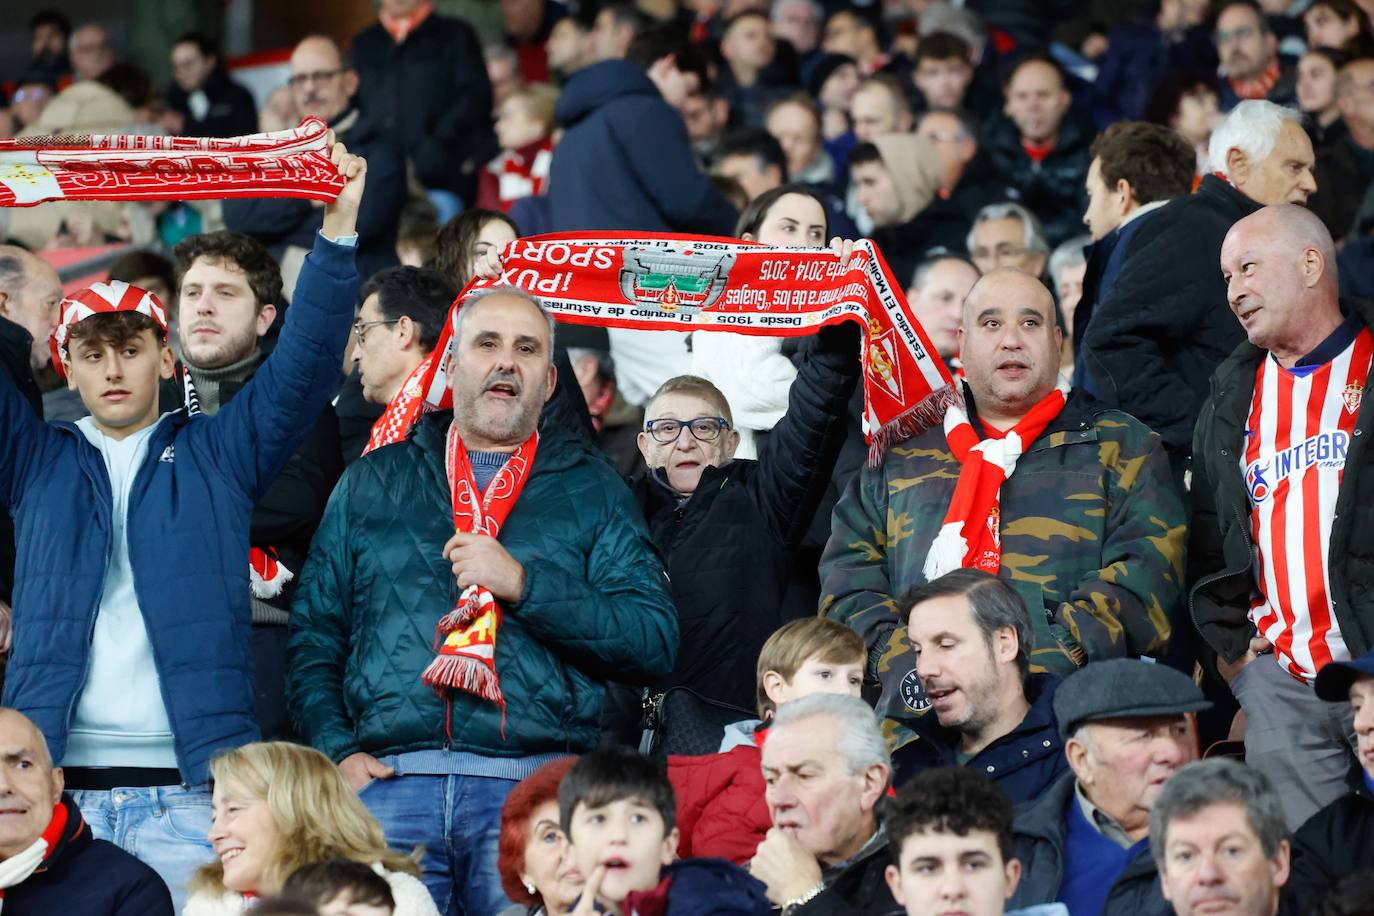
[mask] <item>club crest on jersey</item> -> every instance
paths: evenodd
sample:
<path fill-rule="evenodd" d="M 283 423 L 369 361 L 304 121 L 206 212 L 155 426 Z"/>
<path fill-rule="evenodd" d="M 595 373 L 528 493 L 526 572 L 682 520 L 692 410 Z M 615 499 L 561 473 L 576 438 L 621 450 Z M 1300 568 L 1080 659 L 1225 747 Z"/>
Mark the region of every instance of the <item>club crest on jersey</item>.
<path fill-rule="evenodd" d="M 1250 463 L 1246 467 L 1245 480 L 1252 505 L 1258 506 L 1271 496 L 1276 486 L 1282 481 L 1295 475 L 1299 476 L 1310 468 L 1344 468 L 1350 436 L 1343 430 L 1322 432 L 1288 448 Z"/>
<path fill-rule="evenodd" d="M 1351 383 L 1342 390 L 1341 395 L 1347 412 L 1353 414 L 1357 413 L 1361 404 L 1364 386 L 1357 383 Z"/>

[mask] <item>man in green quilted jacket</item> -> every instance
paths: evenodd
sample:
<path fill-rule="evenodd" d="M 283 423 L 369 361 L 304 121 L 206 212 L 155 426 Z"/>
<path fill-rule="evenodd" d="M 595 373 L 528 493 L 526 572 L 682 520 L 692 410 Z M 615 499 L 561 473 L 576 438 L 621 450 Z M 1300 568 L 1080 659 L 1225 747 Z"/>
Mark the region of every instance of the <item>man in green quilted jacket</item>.
<path fill-rule="evenodd" d="M 588 750 L 596 743 L 605 682 L 648 684 L 672 671 L 680 638 L 664 571 L 629 490 L 590 442 L 552 427 L 536 433 L 541 409 L 554 390 L 553 321 L 537 300 L 508 286 L 469 299 L 456 315 L 448 370 L 455 410 L 428 414 L 404 440 L 371 451 L 349 467 L 331 498 L 295 593 L 288 650 L 288 702 L 301 736 L 336 762 L 398 849 L 424 848 L 422 876 L 441 912 L 496 913 L 507 907 L 496 866 L 502 802 L 514 784 L 556 756 Z"/>
<path fill-rule="evenodd" d="M 893 721 L 929 710 L 900 620 L 909 609 L 897 605 L 904 592 L 955 567 L 980 567 L 1012 583 L 1030 609 L 1035 632 L 1032 666 L 1063 676 L 1092 659 L 1163 654 L 1170 635 L 1169 615 L 1182 590 L 1185 513 L 1158 436 L 1127 414 L 1103 408 L 1083 392 L 1070 392 L 1058 375 L 1062 338 L 1050 293 L 1035 277 L 1000 269 L 982 277 L 965 300 L 958 344 L 966 375 L 963 410 L 952 409 L 944 424 L 891 447 L 883 463 L 856 474 L 835 509 L 831 536 L 822 559 L 822 612 L 859 630 L 870 650 L 869 666 L 883 684 L 882 708 Z M 889 721 L 890 737 L 901 744 L 900 726 Z M 972 692 L 980 685 L 969 683 L 946 686 Z"/>

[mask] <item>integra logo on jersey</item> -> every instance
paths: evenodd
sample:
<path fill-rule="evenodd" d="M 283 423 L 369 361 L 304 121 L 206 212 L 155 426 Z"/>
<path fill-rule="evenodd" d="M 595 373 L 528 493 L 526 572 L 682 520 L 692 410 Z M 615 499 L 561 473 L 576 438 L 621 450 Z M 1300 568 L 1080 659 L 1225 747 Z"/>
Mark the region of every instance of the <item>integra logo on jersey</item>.
<path fill-rule="evenodd" d="M 1252 505 L 1258 506 L 1270 497 L 1278 483 L 1294 475 L 1299 475 L 1311 468 L 1344 468 L 1349 444 L 1349 435 L 1341 430 L 1320 433 L 1268 457 L 1259 459 L 1247 465 L 1245 479 Z"/>

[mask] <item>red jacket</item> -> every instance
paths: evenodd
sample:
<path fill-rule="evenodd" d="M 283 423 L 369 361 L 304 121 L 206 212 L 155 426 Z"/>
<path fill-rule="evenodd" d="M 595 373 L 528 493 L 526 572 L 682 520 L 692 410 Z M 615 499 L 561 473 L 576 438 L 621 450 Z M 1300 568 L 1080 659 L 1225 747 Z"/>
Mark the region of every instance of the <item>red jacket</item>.
<path fill-rule="evenodd" d="M 679 857 L 718 857 L 743 865 L 750 861 L 772 823 L 765 799 L 765 787 L 760 768 L 761 749 L 751 746 L 738 746 L 727 752 L 697 756 L 669 756 L 668 775 L 677 796 L 677 821 L 681 836 L 679 847 Z"/>

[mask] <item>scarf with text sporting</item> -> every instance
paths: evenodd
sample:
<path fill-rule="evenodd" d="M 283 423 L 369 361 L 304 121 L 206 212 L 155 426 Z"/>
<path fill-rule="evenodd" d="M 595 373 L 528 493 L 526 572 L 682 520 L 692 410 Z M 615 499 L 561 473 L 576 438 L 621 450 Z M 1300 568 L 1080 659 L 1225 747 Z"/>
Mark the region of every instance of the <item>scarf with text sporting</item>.
<path fill-rule="evenodd" d="M 494 662 L 495 643 L 502 617 L 499 605 L 486 587 L 476 583 L 463 589 L 455 607 L 436 624 L 436 657 L 422 674 L 422 681 L 448 702 L 448 690 L 461 690 L 497 704 L 501 711 L 504 732 L 505 704 Z M 446 468 L 450 486 L 454 528 L 459 533 L 475 533 L 495 538 L 522 492 L 538 447 L 538 432 L 533 433 L 511 456 L 483 491 L 478 490 L 466 449 L 454 423 L 448 430 L 446 445 Z"/>
<path fill-rule="evenodd" d="M 872 241 L 860 240 L 844 270 L 830 250 L 774 247 L 730 239 L 692 236 L 585 232 L 537 236 L 512 242 L 504 249 L 502 277 L 474 279 L 458 296 L 455 309 L 472 293 L 509 284 L 538 297 L 559 320 L 575 323 L 647 330 L 722 331 L 765 336 L 801 336 L 815 333 L 821 326 L 848 320 L 858 321 L 866 330 L 862 353 L 865 398 L 864 431 L 870 446 L 870 461 L 878 462 L 887 445 L 937 424 L 956 395 L 948 372 L 911 311 L 901 287 Z M 438 357 L 426 382 L 426 401 L 436 407 L 452 405 L 443 366 L 452 342 L 451 320 L 435 348 Z"/>
<path fill-rule="evenodd" d="M 327 140 L 328 126 L 319 118 L 306 118 L 294 129 L 230 138 L 105 135 L 39 136 L 0 141 L 0 207 L 24 207 L 55 200 L 117 201 L 215 199 L 250 197 L 292 197 L 331 201 L 339 195 L 345 181 L 330 161 Z"/>
<path fill-rule="evenodd" d="M 39 838 L 27 848 L 0 863 L 0 911 L 3 911 L 3 900 L 6 889 L 19 885 L 33 874 L 49 856 L 62 836 L 68 821 L 68 811 L 60 800 L 53 808 L 51 820 Z"/>
<path fill-rule="evenodd" d="M 369 440 L 361 454 L 365 455 L 374 450 L 403 440 L 422 412 L 424 405 L 424 389 L 423 380 L 429 373 L 435 355 L 432 351 L 415 368 L 395 395 L 391 398 L 382 414 L 374 424 L 371 430 Z"/>
<path fill-rule="evenodd" d="M 1061 380 L 1058 386 L 1036 404 L 1012 429 L 1002 433 L 987 427 L 988 438 L 979 440 L 963 408 L 954 405 L 945 413 L 944 424 L 946 440 L 961 468 L 944 522 L 928 553 L 924 567 L 925 579 L 931 581 L 958 568 L 975 568 L 996 575 L 1000 567 L 1000 487 L 1011 475 L 1022 453 L 1061 411 L 1066 401 L 1068 386 Z"/>

